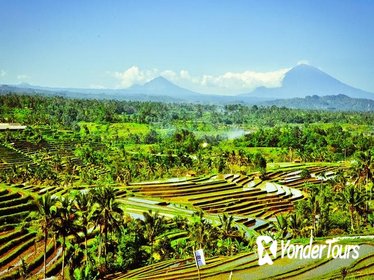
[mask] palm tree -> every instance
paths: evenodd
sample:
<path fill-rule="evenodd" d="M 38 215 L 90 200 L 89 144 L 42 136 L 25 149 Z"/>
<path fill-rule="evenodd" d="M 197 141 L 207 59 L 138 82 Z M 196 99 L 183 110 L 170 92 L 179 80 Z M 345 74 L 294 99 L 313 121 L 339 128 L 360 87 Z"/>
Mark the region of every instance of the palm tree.
<path fill-rule="evenodd" d="M 88 232 L 91 225 L 92 227 L 92 206 L 93 202 L 91 193 L 87 192 L 77 192 L 79 193 L 75 196 L 74 203 L 75 210 L 79 220 L 79 227 L 81 231 L 82 231 L 84 236 L 85 252 L 85 263 L 87 263 L 88 257 L 88 252 L 87 254 L 88 248 L 87 244 L 88 236 Z"/>
<path fill-rule="evenodd" d="M 221 225 L 219 226 L 221 231 L 222 237 L 225 238 L 239 238 L 240 236 L 240 234 L 236 227 L 234 225 L 234 217 L 225 213 L 223 213 L 221 217 L 220 215 L 219 218 Z"/>
<path fill-rule="evenodd" d="M 355 185 L 361 183 L 360 185 L 365 185 L 369 183 L 370 182 L 374 183 L 374 157 L 371 152 L 372 151 L 368 151 L 366 152 L 359 152 L 356 156 L 356 163 L 357 164 L 353 165 L 352 172 L 352 176 L 355 181 Z"/>
<path fill-rule="evenodd" d="M 355 225 L 355 220 L 354 216 L 355 212 L 360 212 L 363 207 L 363 203 L 364 205 L 367 196 L 366 195 L 361 193 L 354 185 L 348 185 L 344 190 L 343 192 L 339 193 L 338 194 L 337 199 L 343 203 L 345 207 L 347 207 L 349 212 L 352 232 L 356 231 L 355 230 L 354 223 Z"/>
<path fill-rule="evenodd" d="M 199 211 L 194 213 L 192 217 L 193 218 L 192 223 L 190 223 L 188 228 L 189 234 L 189 236 L 191 240 L 198 248 L 203 248 L 209 246 L 214 246 L 209 241 L 213 239 L 212 235 L 217 234 L 217 232 L 212 230 L 212 225 L 204 218 L 204 214 L 201 210 Z"/>
<path fill-rule="evenodd" d="M 291 234 L 292 238 L 297 238 L 303 236 L 304 230 L 305 232 L 306 221 L 301 218 L 303 217 L 299 215 L 297 211 L 294 212 L 289 214 L 288 217 L 288 223 L 289 233 Z"/>
<path fill-rule="evenodd" d="M 56 203 L 57 207 L 57 215 L 53 225 L 55 229 L 57 236 L 62 236 L 62 279 L 64 279 L 65 255 L 66 243 L 66 239 L 70 234 L 75 233 L 77 227 L 74 223 L 75 219 L 75 215 L 73 211 L 73 200 L 67 195 L 65 195 Z"/>
<path fill-rule="evenodd" d="M 356 153 L 355 159 L 356 157 L 356 162 L 357 163 L 352 166 L 352 177 L 354 180 L 354 184 L 357 185 L 357 183 L 360 187 L 364 186 L 366 191 L 366 195 L 368 195 L 368 190 L 371 188 L 368 188 L 370 182 L 373 186 L 374 184 L 374 156 L 373 151 L 369 150 L 370 151 Z M 369 210 L 369 200 L 367 200 L 366 203 L 366 212 L 370 211 Z"/>
<path fill-rule="evenodd" d="M 151 256 L 152 259 L 153 257 L 155 243 L 157 236 L 164 232 L 165 226 L 165 220 L 164 216 L 160 216 L 158 212 L 152 212 L 152 210 L 148 210 L 148 212 L 143 212 L 144 220 L 140 221 L 140 223 L 143 228 L 143 234 L 148 243 L 149 252 Z"/>
<path fill-rule="evenodd" d="M 64 279 L 65 261 L 66 239 L 69 235 L 73 234 L 77 234 L 78 228 L 76 224 L 75 225 L 76 220 L 75 218 L 74 203 L 73 199 L 67 194 L 57 201 L 56 205 L 57 207 L 57 213 L 56 218 L 54 222 L 53 227 L 55 230 L 58 237 L 59 235 L 62 239 L 62 279 Z"/>
<path fill-rule="evenodd" d="M 56 218 L 56 214 L 57 210 L 55 205 L 57 200 L 56 198 L 52 196 L 51 196 L 48 191 L 46 194 L 40 197 L 36 200 L 37 210 L 37 214 L 41 217 L 40 221 L 40 225 L 42 230 L 44 234 L 44 260 L 43 264 L 44 268 L 44 278 L 46 278 L 46 251 L 48 235 Z"/>
<path fill-rule="evenodd" d="M 144 232 L 144 236 L 145 238 L 151 245 L 152 246 L 156 238 L 163 230 L 165 226 L 165 222 L 164 217 L 159 215 L 158 212 L 153 213 L 152 210 L 148 210 L 148 212 L 143 212 L 144 220 L 143 222 L 142 220 L 142 225 L 145 227 Z"/>
<path fill-rule="evenodd" d="M 95 202 L 94 211 L 94 218 L 96 221 L 96 225 L 99 226 L 100 232 L 100 242 L 98 254 L 99 259 L 101 257 L 102 249 L 102 239 L 104 239 L 104 253 L 106 256 L 107 249 L 108 233 L 112 232 L 119 229 L 121 224 L 121 215 L 123 214 L 123 210 L 120 208 L 120 204 L 115 198 L 116 191 L 113 187 L 100 187 L 93 190 L 93 201 Z"/>
<path fill-rule="evenodd" d="M 285 238 L 288 234 L 288 226 L 287 219 L 285 215 L 284 215 L 281 214 L 276 216 L 276 221 L 274 224 L 276 229 L 277 229 L 279 237 L 281 238 Z"/>
<path fill-rule="evenodd" d="M 322 184 L 318 185 L 315 185 L 307 183 L 306 182 L 305 186 L 309 193 L 308 199 L 307 200 L 309 208 L 311 211 L 312 216 L 312 220 L 313 232 L 316 232 L 317 227 L 316 222 L 317 215 L 319 215 L 321 210 L 320 203 L 320 197 L 322 194 L 323 187 Z"/>

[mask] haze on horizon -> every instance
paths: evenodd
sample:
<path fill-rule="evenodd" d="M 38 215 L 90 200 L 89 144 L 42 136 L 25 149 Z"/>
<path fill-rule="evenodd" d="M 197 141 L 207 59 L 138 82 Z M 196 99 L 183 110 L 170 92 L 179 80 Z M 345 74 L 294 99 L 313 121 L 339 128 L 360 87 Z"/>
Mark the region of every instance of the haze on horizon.
<path fill-rule="evenodd" d="M 0 27 L 1 40 L 0 49 L 0 84 L 18 84 L 24 82 L 36 85 L 55 87 L 98 88 L 127 88 L 137 84 L 143 84 L 160 75 L 180 86 L 203 93 L 231 93 L 248 92 L 259 86 L 279 87 L 285 73 L 299 63 L 308 63 L 319 68 L 345 83 L 374 93 L 374 54 L 374 38 L 371 33 L 374 28 L 374 2 L 369 0 L 349 1 L 234 1 L 120 1 L 92 1 L 2 0 L 0 4 L 0 16 L 2 20 Z"/>

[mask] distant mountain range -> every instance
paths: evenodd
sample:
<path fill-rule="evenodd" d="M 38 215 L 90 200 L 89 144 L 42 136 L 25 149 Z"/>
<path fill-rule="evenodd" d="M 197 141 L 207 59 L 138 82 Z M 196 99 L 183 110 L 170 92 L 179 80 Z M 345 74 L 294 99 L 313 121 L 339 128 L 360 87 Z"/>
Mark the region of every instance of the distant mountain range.
<path fill-rule="evenodd" d="M 261 105 L 266 106 L 272 106 L 292 108 L 301 109 L 331 110 L 332 111 L 368 111 L 374 112 L 374 100 L 369 99 L 355 98 L 351 98 L 342 94 L 335 95 L 319 96 L 315 95 L 311 96 L 306 96 L 305 98 L 301 98 L 281 99 L 269 101 L 262 102 Z"/>
<path fill-rule="evenodd" d="M 66 88 L 52 88 L 29 85 L 30 84 L 10 85 L 0 85 L 0 94 L 11 92 L 29 94 L 41 94 L 49 96 L 57 95 L 67 97 L 76 98 L 129 100 L 171 102 L 182 102 L 205 103 L 223 104 L 236 103 L 285 106 L 287 107 L 346 110 L 373 111 L 374 93 L 367 92 L 347 85 L 318 69 L 309 65 L 302 64 L 293 68 L 286 73 L 283 79 L 281 87 L 273 88 L 260 87 L 249 93 L 232 96 L 202 94 L 178 86 L 172 83 L 163 77 L 158 77 L 142 85 L 135 85 L 126 89 L 88 89 Z M 355 104 L 354 107 L 345 104 Z"/>

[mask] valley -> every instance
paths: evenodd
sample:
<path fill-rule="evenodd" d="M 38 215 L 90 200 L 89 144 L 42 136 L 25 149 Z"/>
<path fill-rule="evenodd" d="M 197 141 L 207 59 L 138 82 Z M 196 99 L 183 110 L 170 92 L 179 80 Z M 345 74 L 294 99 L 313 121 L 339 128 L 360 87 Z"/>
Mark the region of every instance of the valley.
<path fill-rule="evenodd" d="M 8 94 L 0 97 L 2 123 L 0 153 L 0 279 L 36 279 L 55 276 L 69 279 L 196 279 L 197 273 L 193 258 L 193 250 L 203 248 L 207 264 L 199 270 L 202 279 L 244 279 L 249 275 L 257 275 L 256 279 L 278 278 L 301 279 L 338 279 L 344 274 L 346 278 L 370 278 L 373 274 L 373 159 L 373 114 L 361 112 L 346 113 L 241 105 L 212 105 L 126 101 L 106 101 Z M 343 237 L 337 244 L 360 245 L 359 258 L 346 260 L 323 257 L 316 260 L 281 258 L 278 253 L 273 265 L 259 266 L 256 239 L 263 234 L 277 241 L 288 240 L 294 244 L 308 244 L 312 233 L 316 245 L 332 238 Z"/>

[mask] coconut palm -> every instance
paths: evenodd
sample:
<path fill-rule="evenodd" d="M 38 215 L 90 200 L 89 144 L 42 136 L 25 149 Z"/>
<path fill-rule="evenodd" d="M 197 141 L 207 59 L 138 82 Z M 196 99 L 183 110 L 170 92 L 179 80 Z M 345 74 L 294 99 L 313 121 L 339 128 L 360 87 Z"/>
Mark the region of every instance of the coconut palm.
<path fill-rule="evenodd" d="M 286 216 L 282 214 L 280 214 L 276 216 L 276 220 L 274 224 L 274 225 L 277 231 L 279 237 L 281 238 L 285 238 L 288 234 L 288 225 Z"/>
<path fill-rule="evenodd" d="M 352 176 L 355 181 L 355 184 L 365 185 L 369 183 L 370 182 L 374 183 L 374 156 L 371 151 L 366 151 L 368 152 L 360 152 L 356 154 L 356 164 L 353 165 L 352 172 Z"/>
<path fill-rule="evenodd" d="M 202 248 L 206 247 L 213 246 L 209 241 L 214 240 L 214 239 L 218 233 L 217 231 L 214 231 L 212 226 L 204 217 L 204 215 L 202 211 L 198 211 L 193 214 L 192 219 L 193 217 L 192 223 L 190 223 L 188 228 L 189 234 L 189 236 L 191 240 L 198 248 Z"/>
<path fill-rule="evenodd" d="M 220 215 L 219 218 L 221 225 L 219 226 L 223 238 L 235 238 L 240 236 L 239 232 L 238 232 L 236 227 L 234 225 L 234 220 L 233 216 L 223 213 L 221 217 Z"/>
<path fill-rule="evenodd" d="M 322 195 L 323 190 L 323 186 L 322 184 L 318 185 L 315 185 L 307 183 L 306 182 L 305 187 L 308 192 L 307 203 L 312 215 L 312 226 L 313 232 L 316 232 L 316 227 L 317 227 L 316 223 L 316 219 L 318 215 L 319 215 L 321 210 L 320 203 L 320 197 L 324 195 Z"/>
<path fill-rule="evenodd" d="M 100 243 L 98 251 L 98 256 L 100 259 L 102 252 L 102 239 L 104 242 L 104 255 L 106 255 L 107 251 L 108 233 L 112 232 L 119 229 L 121 224 L 121 216 L 123 212 L 119 202 L 115 198 L 116 191 L 113 187 L 100 187 L 93 190 L 93 200 L 95 204 L 94 209 L 93 217 L 96 222 L 96 226 L 99 226 L 100 232 Z"/>
<path fill-rule="evenodd" d="M 356 163 L 352 166 L 351 173 L 354 180 L 354 184 L 359 186 L 361 190 L 361 186 L 365 187 L 366 193 L 368 196 L 368 190 L 370 190 L 370 183 L 374 186 L 374 151 L 370 150 L 369 151 L 357 153 L 355 157 Z M 366 207 L 365 211 L 369 213 L 369 202 L 367 199 L 366 203 Z"/>
<path fill-rule="evenodd" d="M 77 232 L 77 227 L 74 222 L 75 220 L 75 214 L 73 211 L 73 199 L 66 195 L 56 202 L 57 210 L 57 214 L 53 224 L 53 228 L 54 228 L 58 237 L 59 235 L 62 239 L 62 279 L 64 279 L 65 258 L 66 244 L 66 238 L 71 234 Z"/>
<path fill-rule="evenodd" d="M 144 226 L 144 236 L 151 246 L 154 242 L 157 236 L 158 235 L 163 232 L 163 230 L 165 227 L 165 221 L 164 217 L 159 215 L 158 212 L 152 212 L 152 210 L 148 210 L 148 212 L 143 212 L 144 219 L 145 220 L 140 223 Z"/>
<path fill-rule="evenodd" d="M 56 218 L 56 211 L 57 213 L 56 203 L 57 199 L 49 194 L 49 192 L 46 193 L 46 194 L 40 197 L 36 200 L 37 210 L 37 215 L 41 216 L 40 222 L 40 226 L 44 235 L 44 260 L 43 264 L 44 270 L 44 278 L 46 278 L 46 253 L 47 241 L 50 229 L 51 231 L 52 229 L 52 225 L 53 225 Z"/>
<path fill-rule="evenodd" d="M 154 259 L 160 259 L 162 254 L 158 254 L 163 251 L 167 251 L 167 238 L 165 237 L 161 239 L 156 238 L 165 231 L 166 227 L 166 222 L 164 216 L 159 215 L 158 212 L 153 212 L 152 210 L 148 210 L 148 212 L 143 212 L 144 219 L 140 221 L 140 225 L 142 228 L 143 236 L 147 243 L 144 247 L 151 257 L 151 261 Z M 159 252 L 154 250 L 158 248 Z"/>
<path fill-rule="evenodd" d="M 337 194 L 337 197 L 338 201 L 342 202 L 344 206 L 348 209 L 350 217 L 351 227 L 351 231 L 354 232 L 355 230 L 355 212 L 359 212 L 364 206 L 365 201 L 367 196 L 364 194 L 353 185 L 347 185 L 343 192 Z"/>
<path fill-rule="evenodd" d="M 93 201 L 91 193 L 87 192 L 78 192 L 74 200 L 74 205 L 77 217 L 78 217 L 79 221 L 79 228 L 83 233 L 84 237 L 85 251 L 85 261 L 87 264 L 88 256 L 87 252 L 88 248 L 87 243 L 89 233 L 88 232 L 90 227 L 93 226 L 92 221 L 92 207 Z"/>

